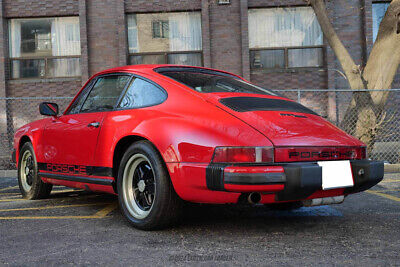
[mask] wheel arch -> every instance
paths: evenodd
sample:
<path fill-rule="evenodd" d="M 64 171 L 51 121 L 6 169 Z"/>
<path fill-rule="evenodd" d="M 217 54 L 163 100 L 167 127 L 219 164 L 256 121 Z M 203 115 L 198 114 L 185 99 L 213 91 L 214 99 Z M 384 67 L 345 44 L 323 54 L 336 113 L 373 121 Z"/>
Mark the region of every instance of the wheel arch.
<path fill-rule="evenodd" d="M 29 142 L 32 143 L 32 141 L 30 137 L 26 135 L 23 135 L 19 140 L 18 147 L 17 145 L 16 158 L 16 163 L 18 167 L 19 161 L 19 157 L 21 149 L 23 146 L 25 144 Z"/>
<path fill-rule="evenodd" d="M 136 135 L 130 135 L 124 137 L 119 140 L 115 146 L 113 156 L 112 174 L 115 180 L 115 185 L 116 185 L 118 177 L 118 172 L 120 163 L 125 152 L 131 144 L 141 141 L 146 141 L 150 143 L 154 148 L 157 152 L 165 165 L 165 161 L 159 150 L 154 144 L 153 142 L 142 136 Z M 115 186 L 114 185 L 114 189 L 117 194 L 117 187 Z M 168 172 L 169 172 L 167 167 L 165 166 Z"/>
<path fill-rule="evenodd" d="M 21 137 L 19 143 L 18 148 L 19 152 L 20 150 L 25 143 L 30 142 L 32 143 L 31 138 L 26 135 L 25 135 Z"/>

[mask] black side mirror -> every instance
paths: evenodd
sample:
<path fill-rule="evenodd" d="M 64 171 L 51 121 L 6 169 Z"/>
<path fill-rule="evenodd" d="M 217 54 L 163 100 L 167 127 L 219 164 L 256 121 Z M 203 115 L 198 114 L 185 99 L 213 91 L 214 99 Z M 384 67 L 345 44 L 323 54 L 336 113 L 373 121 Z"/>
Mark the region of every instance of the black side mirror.
<path fill-rule="evenodd" d="M 39 105 L 39 110 L 41 115 L 50 116 L 57 116 L 58 114 L 59 108 L 58 110 L 58 105 L 54 103 L 44 102 Z"/>

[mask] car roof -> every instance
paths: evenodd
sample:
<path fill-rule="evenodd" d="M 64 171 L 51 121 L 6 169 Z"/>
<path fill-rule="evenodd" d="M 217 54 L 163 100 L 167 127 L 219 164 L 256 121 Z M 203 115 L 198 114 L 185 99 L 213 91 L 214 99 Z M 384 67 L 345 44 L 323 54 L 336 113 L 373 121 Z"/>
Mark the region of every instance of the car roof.
<path fill-rule="evenodd" d="M 235 74 L 230 73 L 225 71 L 209 68 L 194 66 L 181 65 L 167 64 L 141 64 L 137 65 L 130 65 L 113 68 L 102 71 L 94 75 L 95 76 L 96 76 L 109 73 L 118 72 L 144 73 L 147 74 L 153 75 L 157 72 L 155 70 L 160 68 L 164 68 L 168 69 L 169 68 L 178 70 L 182 71 L 182 69 L 192 69 L 207 70 L 224 73 L 233 76 L 243 79 L 243 78 Z"/>

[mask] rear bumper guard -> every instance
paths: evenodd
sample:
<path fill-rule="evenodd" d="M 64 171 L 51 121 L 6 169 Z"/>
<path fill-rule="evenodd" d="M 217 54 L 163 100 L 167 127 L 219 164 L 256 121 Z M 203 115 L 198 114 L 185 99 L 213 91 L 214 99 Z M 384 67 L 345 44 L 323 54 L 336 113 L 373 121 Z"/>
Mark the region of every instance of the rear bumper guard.
<path fill-rule="evenodd" d="M 322 189 L 322 168 L 315 162 L 308 163 L 303 161 L 302 163 L 290 163 L 271 166 L 257 166 L 212 164 L 207 167 L 206 174 L 207 187 L 211 190 L 223 191 L 246 192 L 254 191 L 259 192 L 276 192 L 275 197 L 276 201 L 285 201 L 305 199 L 317 191 Z M 354 186 L 344 189 L 344 194 L 349 194 L 364 191 L 379 183 L 383 179 L 384 171 L 384 167 L 383 162 L 366 160 L 350 160 L 351 164 Z"/>

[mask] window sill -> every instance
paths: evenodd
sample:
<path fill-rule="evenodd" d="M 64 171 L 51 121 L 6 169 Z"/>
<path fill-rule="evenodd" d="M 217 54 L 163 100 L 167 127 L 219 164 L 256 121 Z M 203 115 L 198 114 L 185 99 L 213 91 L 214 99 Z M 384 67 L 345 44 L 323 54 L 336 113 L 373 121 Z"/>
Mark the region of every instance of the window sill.
<path fill-rule="evenodd" d="M 83 81 L 81 77 L 68 77 L 60 78 L 62 77 L 58 78 L 48 78 L 44 79 L 38 78 L 30 78 L 14 79 L 10 79 L 6 81 L 10 84 L 15 84 L 34 83 L 42 83 L 61 82 L 79 81 Z"/>

